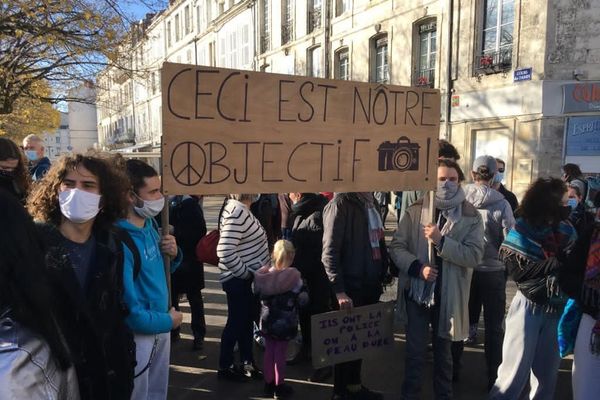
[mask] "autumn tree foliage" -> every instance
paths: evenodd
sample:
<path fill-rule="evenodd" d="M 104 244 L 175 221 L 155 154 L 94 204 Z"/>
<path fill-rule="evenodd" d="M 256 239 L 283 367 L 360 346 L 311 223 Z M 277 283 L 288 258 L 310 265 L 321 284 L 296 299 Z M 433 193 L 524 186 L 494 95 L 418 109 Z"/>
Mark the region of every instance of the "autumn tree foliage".
<path fill-rule="evenodd" d="M 54 131 L 60 125 L 60 113 L 51 103 L 40 100 L 35 97 L 49 97 L 51 94 L 51 89 L 46 81 L 40 80 L 32 83 L 30 90 L 35 96 L 18 98 L 14 103 L 12 112 L 9 114 L 0 114 L 0 136 L 4 136 L 12 139 L 19 143 L 29 134 L 34 134 L 38 135 L 47 132 Z"/>
<path fill-rule="evenodd" d="M 124 40 L 128 24 L 117 4 L 116 0 L 0 0 L 0 114 L 8 114 L 14 111 L 22 99 L 35 100 L 52 103 L 79 99 L 69 99 L 69 89 L 93 79 L 98 70 L 108 65 L 118 65 L 118 50 Z M 40 81 L 48 85 L 51 90 L 40 90 Z"/>

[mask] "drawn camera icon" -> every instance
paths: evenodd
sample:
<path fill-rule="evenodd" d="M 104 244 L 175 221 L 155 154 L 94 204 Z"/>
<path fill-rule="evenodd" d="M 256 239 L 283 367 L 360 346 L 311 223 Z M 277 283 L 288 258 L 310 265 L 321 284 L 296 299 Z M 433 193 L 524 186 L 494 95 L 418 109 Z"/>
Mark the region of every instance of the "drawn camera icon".
<path fill-rule="evenodd" d="M 395 144 L 389 141 L 382 142 L 377 150 L 379 155 L 378 160 L 378 171 L 385 171 L 395 170 L 399 171 L 413 171 L 418 170 L 419 164 L 419 153 L 420 145 L 416 143 L 411 143 L 409 139 L 405 136 L 401 136 Z"/>

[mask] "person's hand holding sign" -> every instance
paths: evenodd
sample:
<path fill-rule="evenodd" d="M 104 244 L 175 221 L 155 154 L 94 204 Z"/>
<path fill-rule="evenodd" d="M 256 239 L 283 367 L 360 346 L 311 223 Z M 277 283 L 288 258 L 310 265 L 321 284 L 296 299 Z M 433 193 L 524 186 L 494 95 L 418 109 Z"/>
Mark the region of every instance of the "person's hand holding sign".
<path fill-rule="evenodd" d="M 428 282 L 433 282 L 437 279 L 438 273 L 437 269 L 431 265 L 425 264 L 421 269 L 420 274 L 422 279 Z"/>
<path fill-rule="evenodd" d="M 336 295 L 340 309 L 341 310 L 351 310 L 353 306 L 353 302 L 351 298 L 347 296 L 345 292 L 340 292 L 342 293 L 336 293 Z"/>
<path fill-rule="evenodd" d="M 428 224 L 423 228 L 424 234 L 427 239 L 431 241 L 437 246 L 441 243 L 442 237 L 442 235 L 437 225 L 435 224 Z"/>
<path fill-rule="evenodd" d="M 178 250 L 175 237 L 171 235 L 164 235 L 161 240 L 161 251 L 172 258 L 176 258 L 178 253 Z"/>

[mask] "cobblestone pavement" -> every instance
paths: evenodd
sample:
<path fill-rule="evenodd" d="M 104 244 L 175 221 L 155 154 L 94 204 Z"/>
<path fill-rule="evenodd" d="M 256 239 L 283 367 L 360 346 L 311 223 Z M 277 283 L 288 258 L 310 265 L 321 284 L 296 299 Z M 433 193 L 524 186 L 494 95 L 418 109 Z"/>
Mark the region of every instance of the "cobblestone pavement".
<path fill-rule="evenodd" d="M 218 281 L 218 269 L 213 266 L 205 266 L 206 287 L 203 291 L 206 312 L 207 334 L 204 351 L 191 352 L 192 338 L 189 325 L 190 321 L 189 307 L 183 301 L 184 321 L 181 340 L 173 344 L 172 349 L 170 372 L 169 399 L 178 400 L 201 399 L 262 399 L 263 382 L 237 383 L 225 382 L 217 380 L 217 373 L 220 336 L 226 320 L 227 311 L 226 298 Z M 405 338 L 399 328 L 395 334 L 394 350 L 380 357 L 365 360 L 363 364 L 363 382 L 366 386 L 384 393 L 386 399 L 398 399 L 403 375 Z M 461 380 L 454 385 L 454 399 L 459 400 L 476 400 L 485 399 L 486 379 L 483 344 L 472 347 L 466 347 L 463 359 L 464 365 Z M 332 396 L 332 379 L 322 383 L 312 383 L 307 380 L 311 373 L 309 362 L 287 367 L 286 380 L 295 390 L 294 399 L 326 400 Z M 570 375 L 572 360 L 566 359 L 561 363 L 555 400 L 568 400 L 572 398 L 570 388 L 571 382 Z M 205 200 L 204 207 L 209 231 L 215 227 L 216 217 L 221 205 L 222 197 L 210 197 Z M 423 399 L 433 399 L 432 382 L 432 364 L 431 359 L 427 362 L 423 385 Z M 382 301 L 390 301 L 396 299 L 396 289 L 394 285 L 383 294 Z M 510 281 L 507 290 L 507 307 L 515 293 L 516 287 Z M 387 222 L 386 236 L 391 237 L 394 221 L 390 220 L 391 216 Z M 256 347 L 256 360 L 262 361 L 262 351 Z M 481 344 L 484 333 L 481 322 L 479 336 Z"/>

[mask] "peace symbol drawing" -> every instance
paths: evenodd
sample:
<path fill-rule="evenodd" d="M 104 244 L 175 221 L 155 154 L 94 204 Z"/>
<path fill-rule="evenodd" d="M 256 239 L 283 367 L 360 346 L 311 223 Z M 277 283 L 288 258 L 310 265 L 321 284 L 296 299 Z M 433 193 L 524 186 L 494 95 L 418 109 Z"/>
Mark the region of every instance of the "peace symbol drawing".
<path fill-rule="evenodd" d="M 206 170 L 206 154 L 203 148 L 199 145 L 193 142 L 186 141 L 179 144 L 174 148 L 171 154 L 171 159 L 170 163 L 171 173 L 174 179 L 180 184 L 186 186 L 192 186 L 197 185 L 201 181 Z"/>

